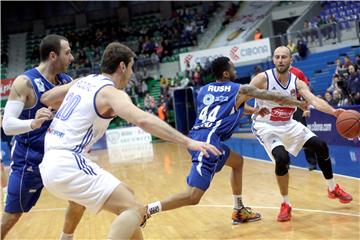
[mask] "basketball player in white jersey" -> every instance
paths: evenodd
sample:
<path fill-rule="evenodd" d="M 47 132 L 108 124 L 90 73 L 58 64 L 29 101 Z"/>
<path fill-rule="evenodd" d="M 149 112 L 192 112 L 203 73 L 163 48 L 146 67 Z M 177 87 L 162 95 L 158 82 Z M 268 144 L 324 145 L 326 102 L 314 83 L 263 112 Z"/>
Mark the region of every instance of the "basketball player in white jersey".
<path fill-rule="evenodd" d="M 256 107 L 266 107 L 270 110 L 270 114 L 263 117 L 259 116 L 253 116 L 253 124 L 252 129 L 259 141 L 264 147 L 269 156 L 275 164 L 275 171 L 280 192 L 283 197 L 283 201 L 277 221 L 289 221 L 291 218 L 291 205 L 288 196 L 289 175 L 288 170 L 290 162 L 289 153 L 296 156 L 302 148 L 306 148 L 316 154 L 317 158 L 318 164 L 327 182 L 328 192 L 328 197 L 333 199 L 338 198 L 341 203 L 348 203 L 352 201 L 352 196 L 344 191 L 334 181 L 332 167 L 327 144 L 307 128 L 300 123 L 291 118 L 296 109 L 295 107 L 280 105 L 273 102 L 260 100 L 256 99 Z M 310 104 L 320 111 L 336 117 L 345 110 L 341 109 L 334 109 L 323 100 L 313 95 L 306 84 L 303 81 L 297 80 L 296 76 L 289 72 L 289 69 L 292 59 L 290 51 L 287 47 L 282 46 L 275 49 L 273 59 L 276 68 L 260 73 L 252 79 L 250 84 L 259 88 L 278 92 L 296 97 L 298 93 Z"/>
<path fill-rule="evenodd" d="M 133 105 L 128 95 L 122 90 L 126 87 L 133 72 L 132 70 L 135 54 L 127 47 L 119 43 L 111 43 L 106 48 L 101 59 L 101 74 L 88 76 L 80 79 L 74 83 L 54 89 L 42 98 L 42 102 L 56 109 L 63 98 L 66 91 L 67 93 L 47 132 L 45 139 L 45 154 L 40 167 L 40 171 L 44 185 L 50 192 L 61 198 L 70 200 L 84 206 L 89 210 L 96 213 L 102 210 L 107 210 L 117 215 L 111 226 L 108 237 L 110 239 L 127 239 L 131 238 L 142 239 L 140 226 L 147 218 L 145 207 L 136 201 L 133 193 L 127 186 L 111 174 L 101 168 L 83 155 L 104 133 L 110 122 L 115 116 L 119 116 L 127 121 L 137 125 L 152 134 L 165 140 L 181 144 L 192 150 L 201 151 L 209 157 L 208 151 L 216 155 L 221 155 L 220 151 L 210 144 L 193 140 L 183 135 L 155 116 L 145 112 Z"/>

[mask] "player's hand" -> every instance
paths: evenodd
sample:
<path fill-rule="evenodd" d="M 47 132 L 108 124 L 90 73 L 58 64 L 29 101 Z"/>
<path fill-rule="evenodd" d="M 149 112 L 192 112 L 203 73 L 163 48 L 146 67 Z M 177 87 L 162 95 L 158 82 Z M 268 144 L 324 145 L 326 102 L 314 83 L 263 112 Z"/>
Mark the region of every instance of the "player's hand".
<path fill-rule="evenodd" d="M 50 120 L 53 118 L 53 113 L 51 107 L 47 108 L 43 107 L 37 111 L 35 115 L 35 119 L 31 122 L 31 127 L 32 129 L 36 129 L 40 128 L 45 121 Z"/>
<path fill-rule="evenodd" d="M 300 105 L 298 107 L 304 111 L 304 112 L 309 110 L 309 106 L 308 102 L 304 101 L 301 101 Z"/>
<path fill-rule="evenodd" d="M 261 115 L 259 116 L 263 117 L 267 115 L 270 114 L 270 110 L 268 108 L 264 107 L 261 108 L 256 110 L 255 115 Z"/>
<path fill-rule="evenodd" d="M 205 157 L 209 157 L 209 153 L 207 152 L 210 152 L 215 155 L 218 156 L 222 154 L 216 147 L 210 144 L 209 143 L 192 140 L 191 140 L 187 146 L 188 149 L 196 151 L 201 151 L 204 155 Z"/>
<path fill-rule="evenodd" d="M 302 116 L 305 117 L 310 117 L 311 113 L 310 115 L 310 110 L 306 110 L 305 112 L 304 110 Z"/>
<path fill-rule="evenodd" d="M 340 116 L 339 115 L 345 111 L 347 111 L 341 108 L 338 109 L 335 109 L 334 113 L 333 114 L 336 118 Z"/>

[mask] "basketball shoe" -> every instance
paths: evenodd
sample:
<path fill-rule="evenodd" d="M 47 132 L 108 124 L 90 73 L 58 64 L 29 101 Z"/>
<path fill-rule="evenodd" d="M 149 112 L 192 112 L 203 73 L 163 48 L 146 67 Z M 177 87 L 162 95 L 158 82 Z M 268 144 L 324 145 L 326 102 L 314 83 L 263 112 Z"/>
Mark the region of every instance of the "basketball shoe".
<path fill-rule="evenodd" d="M 278 214 L 277 221 L 281 222 L 290 221 L 291 219 L 291 211 L 292 207 L 288 204 L 284 202 L 281 204 L 280 213 Z"/>
<path fill-rule="evenodd" d="M 352 201 L 352 196 L 344 191 L 337 183 L 336 186 L 334 190 L 330 192 L 328 188 L 328 196 L 331 200 L 332 199 L 338 198 L 341 203 L 348 203 Z"/>
<path fill-rule="evenodd" d="M 233 213 L 232 214 L 232 224 L 235 225 L 246 222 L 252 222 L 257 221 L 261 219 L 261 215 L 258 213 L 254 211 L 249 207 L 243 207 L 240 209 L 234 209 Z"/>

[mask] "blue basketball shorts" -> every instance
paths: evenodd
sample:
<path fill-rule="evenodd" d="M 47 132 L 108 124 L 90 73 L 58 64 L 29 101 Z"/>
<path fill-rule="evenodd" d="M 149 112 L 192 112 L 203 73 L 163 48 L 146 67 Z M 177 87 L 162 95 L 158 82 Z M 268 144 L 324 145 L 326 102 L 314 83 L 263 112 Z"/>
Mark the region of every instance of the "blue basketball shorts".
<path fill-rule="evenodd" d="M 228 158 L 230 153 L 230 149 L 224 144 L 220 141 L 215 138 L 211 138 L 210 143 L 219 149 L 223 154 L 220 156 L 216 156 L 210 153 L 209 154 L 209 158 L 204 157 L 202 152 L 196 151 L 189 151 L 191 155 L 192 161 L 192 166 L 190 170 L 189 174 L 187 178 L 187 183 L 189 186 L 198 188 L 205 191 L 209 188 L 210 184 L 215 173 L 220 171 L 225 164 Z M 201 139 L 197 138 L 196 140 L 205 141 Z"/>
<path fill-rule="evenodd" d="M 43 155 L 38 151 L 27 146 L 23 144 L 15 143 L 12 159 L 11 169 L 12 169 L 9 177 L 7 195 L 5 208 L 5 212 L 10 213 L 16 213 L 27 212 L 35 205 L 39 198 L 43 188 L 43 184 L 40 173 L 37 163 L 41 162 Z"/>
<path fill-rule="evenodd" d="M 36 203 L 40 196 L 43 186 L 42 180 L 39 171 L 34 172 L 30 172 L 26 169 L 23 169 L 23 171 L 16 170 L 12 170 L 9 177 L 7 198 L 6 199 L 5 212 L 10 213 L 15 213 L 28 212 Z"/>

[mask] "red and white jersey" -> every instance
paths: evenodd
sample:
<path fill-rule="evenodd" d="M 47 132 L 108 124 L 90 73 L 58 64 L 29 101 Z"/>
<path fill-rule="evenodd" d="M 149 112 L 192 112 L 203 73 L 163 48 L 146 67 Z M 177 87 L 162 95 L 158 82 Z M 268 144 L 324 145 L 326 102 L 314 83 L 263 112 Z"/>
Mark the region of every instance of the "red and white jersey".
<path fill-rule="evenodd" d="M 271 101 L 256 99 L 255 103 L 255 107 L 260 108 L 266 107 L 270 110 L 270 114 L 263 117 L 259 116 L 253 116 L 253 121 L 270 122 L 287 122 L 291 120 L 295 111 L 296 111 L 296 107 L 294 106 L 281 105 L 277 103 Z M 269 91 L 276 92 L 280 93 L 284 95 L 296 97 L 297 96 L 296 81 L 297 77 L 293 74 L 289 72 L 289 78 L 286 86 L 282 85 L 280 81 L 276 77 L 275 69 L 271 69 L 266 71 L 265 72 L 268 82 L 268 86 L 267 90 Z"/>

